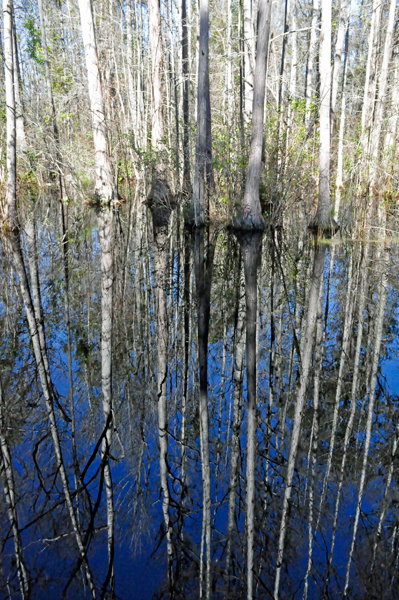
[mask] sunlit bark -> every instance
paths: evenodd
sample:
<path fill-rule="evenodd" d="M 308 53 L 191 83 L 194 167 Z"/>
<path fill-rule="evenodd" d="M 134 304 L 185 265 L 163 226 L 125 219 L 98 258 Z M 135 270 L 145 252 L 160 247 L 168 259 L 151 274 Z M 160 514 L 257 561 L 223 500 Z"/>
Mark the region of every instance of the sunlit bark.
<path fill-rule="evenodd" d="M 212 151 L 211 118 L 210 92 L 209 85 L 209 0 L 200 0 L 200 9 L 198 77 L 197 108 L 197 129 L 196 156 L 193 193 L 194 197 L 194 215 L 196 227 L 205 224 L 209 217 L 209 201 L 213 186 Z"/>
<path fill-rule="evenodd" d="M 330 169 L 330 110 L 331 104 L 330 100 L 331 88 L 331 6 L 330 0 L 322 0 L 322 21 L 320 45 L 320 142 L 319 169 L 319 186 L 317 211 L 314 224 L 319 229 L 325 229 L 330 223 Z"/>
<path fill-rule="evenodd" d="M 87 70 L 88 84 L 92 117 L 93 135 L 95 151 L 96 177 L 96 183 L 95 190 L 100 200 L 106 203 L 112 201 L 116 196 L 110 152 L 101 78 L 98 57 L 92 10 L 91 0 L 79 0 L 82 34 L 85 52 Z"/>
<path fill-rule="evenodd" d="M 246 184 L 244 197 L 241 210 L 237 220 L 239 226 L 246 229 L 264 229 L 264 224 L 259 197 L 259 190 L 261 171 L 264 121 L 264 107 L 267 57 L 268 53 L 270 20 L 271 14 L 271 0 L 260 0 L 259 7 L 257 48 L 252 116 L 252 127 L 250 151 Z"/>
<path fill-rule="evenodd" d="M 7 156 L 7 187 L 6 191 L 7 217 L 10 228 L 14 229 L 18 227 L 18 223 L 16 199 L 16 120 L 15 107 L 14 84 L 14 68 L 13 53 L 12 30 L 12 0 L 3 0 L 3 20 L 4 42 L 4 59 L 6 102 L 6 113 L 7 129 L 6 134 Z"/>
<path fill-rule="evenodd" d="M 114 589 L 114 510 L 113 487 L 110 464 L 110 450 L 112 442 L 112 432 L 115 426 L 114 424 L 112 390 L 112 341 L 113 319 L 113 295 L 114 275 L 113 252 L 114 239 L 113 226 L 113 214 L 111 210 L 105 210 L 99 213 L 98 222 L 98 227 L 101 250 L 101 362 L 102 397 L 103 416 L 105 431 L 101 448 L 101 458 L 104 470 L 104 478 L 106 491 L 107 529 L 108 561 L 108 571 L 103 586 L 105 590 L 110 583 L 112 594 Z"/>
<path fill-rule="evenodd" d="M 168 574 L 170 590 L 173 590 L 174 582 L 173 563 L 172 525 L 170 515 L 170 492 L 168 480 L 168 425 L 167 402 L 168 366 L 168 346 L 167 291 L 166 292 L 168 265 L 168 218 L 166 214 L 163 222 L 157 222 L 155 212 L 153 212 L 154 228 L 154 262 L 157 308 L 157 394 L 158 416 L 158 435 L 160 451 L 160 474 L 162 493 L 162 507 L 167 545 Z"/>
<path fill-rule="evenodd" d="M 344 50 L 345 34 L 348 25 L 349 9 L 349 0 L 341 0 L 338 30 L 335 48 L 334 66 L 332 80 L 332 86 L 331 109 L 334 115 L 338 93 L 339 79 L 341 69 L 342 55 Z"/>

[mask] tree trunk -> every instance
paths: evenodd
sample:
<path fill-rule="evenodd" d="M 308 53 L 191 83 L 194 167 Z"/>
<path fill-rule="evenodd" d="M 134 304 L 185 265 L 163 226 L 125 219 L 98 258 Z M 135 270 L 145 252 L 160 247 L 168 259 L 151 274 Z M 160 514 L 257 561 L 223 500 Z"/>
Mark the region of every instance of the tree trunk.
<path fill-rule="evenodd" d="M 309 51 L 306 76 L 306 116 L 305 120 L 307 125 L 310 118 L 310 109 L 314 91 L 313 87 L 315 78 L 314 75 L 314 68 L 316 56 L 317 38 L 317 25 L 319 13 L 319 4 L 318 0 L 313 0 L 311 27 L 309 47 Z"/>
<path fill-rule="evenodd" d="M 102 589 L 106 589 L 109 582 L 112 592 L 114 588 L 114 513 L 113 488 L 109 456 L 112 442 L 112 433 L 114 429 L 112 390 L 112 341 L 113 319 L 113 284 L 114 276 L 113 253 L 113 217 L 112 210 L 108 209 L 99 213 L 98 222 L 98 227 L 101 250 L 101 309 L 102 313 L 101 346 L 102 403 L 104 427 L 106 431 L 102 441 L 101 454 L 101 459 L 104 466 L 104 478 L 106 490 L 107 524 L 108 566 L 108 571 Z"/>
<path fill-rule="evenodd" d="M 88 83 L 92 118 L 94 144 L 95 150 L 96 178 L 95 194 L 101 202 L 108 203 L 117 198 L 113 175 L 109 145 L 107 125 L 105 115 L 102 85 L 92 11 L 91 0 L 79 0 L 79 5 L 81 20 L 82 34 L 86 59 Z"/>
<path fill-rule="evenodd" d="M 161 225 L 154 220 L 154 262 L 157 308 L 157 393 L 158 415 L 158 435 L 160 451 L 160 474 L 162 494 L 162 504 L 167 546 L 167 556 L 169 587 L 172 595 L 174 586 L 173 571 L 173 560 L 172 527 L 170 516 L 170 493 L 168 481 L 168 434 L 167 399 L 168 367 L 168 344 L 167 295 L 168 249 L 168 218 Z"/>
<path fill-rule="evenodd" d="M 170 192 L 166 177 L 166 167 L 164 162 L 165 144 L 165 131 L 163 105 L 163 49 L 161 29 L 160 0 L 149 0 L 148 4 L 149 20 L 149 34 L 151 53 L 151 121 L 152 125 L 151 136 L 151 142 L 152 148 L 155 153 L 151 189 L 148 198 L 155 205 L 165 206 L 168 202 Z"/>
<path fill-rule="evenodd" d="M 182 51 L 182 98 L 183 110 L 182 109 L 183 118 L 183 193 L 188 193 L 191 187 L 190 174 L 190 160 L 189 137 L 189 105 L 188 84 L 189 68 L 188 45 L 187 17 L 186 6 L 186 0 L 181 0 L 181 29 Z"/>
<path fill-rule="evenodd" d="M 322 22 L 320 60 L 320 145 L 319 168 L 319 188 L 317 212 L 314 222 L 314 227 L 318 229 L 326 229 L 330 224 L 331 217 L 329 177 L 330 175 L 330 111 L 331 73 L 331 4 L 329 0 L 322 0 Z"/>
<path fill-rule="evenodd" d="M 377 178 L 379 167 L 377 163 L 379 157 L 381 130 L 382 130 L 384 107 L 385 107 L 388 78 L 388 68 L 392 55 L 393 41 L 393 37 L 395 25 L 395 20 L 396 0 L 391 0 L 385 41 L 383 59 L 378 84 L 378 99 L 375 108 L 375 117 L 373 131 L 371 136 L 370 145 L 371 170 L 370 179 L 370 195 L 373 200 L 376 195 Z M 385 208 L 383 205 L 383 197 L 382 195 L 378 208 L 380 219 L 384 219 Z"/>
<path fill-rule="evenodd" d="M 1 374 L 0 375 L 0 471 L 3 481 L 3 487 L 9 519 L 14 539 L 14 549 L 17 566 L 17 571 L 20 591 L 22 600 L 28 600 L 30 596 L 30 580 L 29 573 L 25 565 L 23 554 L 23 549 L 18 522 L 18 518 L 16 496 L 14 472 L 9 444 L 7 438 L 7 428 L 4 417 L 4 396 L 3 392 Z"/>
<path fill-rule="evenodd" d="M 26 151 L 27 145 L 25 131 L 25 114 L 21 95 L 20 74 L 17 39 L 16 32 L 14 10 L 12 14 L 13 40 L 13 58 L 14 80 L 15 110 L 16 108 L 16 128 L 17 150 L 22 153 Z"/>
<path fill-rule="evenodd" d="M 269 41 L 269 36 L 271 9 L 271 0 L 260 0 L 259 6 L 258 31 L 257 49 L 255 75 L 255 82 L 253 102 L 252 130 L 247 179 L 242 207 L 237 220 L 237 226 L 246 229 L 263 230 L 265 225 L 262 214 L 259 197 L 259 191 L 262 157 L 265 88 L 266 82 L 266 71 Z"/>
<path fill-rule="evenodd" d="M 243 0 L 243 22 L 244 44 L 244 113 L 246 121 L 250 122 L 251 113 L 253 106 L 254 80 L 254 66 L 255 58 L 254 53 L 255 43 L 252 25 L 252 4 L 251 0 Z"/>
<path fill-rule="evenodd" d="M 59 179 L 61 199 L 64 195 L 64 186 L 60 152 L 59 143 L 59 132 L 57 123 L 55 105 L 52 90 L 50 64 L 47 45 L 43 11 L 42 0 L 38 0 L 38 4 L 41 32 L 41 38 L 43 53 L 45 70 L 45 74 L 48 98 L 55 145 L 56 161 Z"/>
<path fill-rule="evenodd" d="M 209 0 L 200 0 L 200 20 L 199 43 L 198 78 L 197 107 L 197 126 L 196 159 L 194 178 L 194 217 L 196 226 L 203 225 L 209 219 L 209 198 L 213 188 L 212 155 L 211 116 L 209 78 Z"/>
<path fill-rule="evenodd" d="M 15 108 L 14 85 L 13 47 L 12 34 L 12 0 L 3 0 L 3 12 L 5 75 L 6 101 L 6 112 L 7 130 L 6 134 L 7 156 L 7 187 L 6 192 L 7 214 L 8 225 L 12 231 L 19 227 L 17 212 L 16 193 L 16 119 Z"/>
<path fill-rule="evenodd" d="M 242 415 L 242 393 L 244 369 L 246 324 L 245 317 L 245 295 L 242 283 L 242 278 L 240 273 L 237 325 L 235 335 L 234 383 L 233 404 L 233 419 L 231 439 L 231 457 L 229 487 L 228 517 L 227 532 L 225 569 L 224 576 L 227 590 L 229 589 L 230 577 L 230 566 L 236 510 L 236 495 L 239 469 L 240 449 L 240 442 Z"/>
<path fill-rule="evenodd" d="M 337 220 L 339 213 L 342 189 L 343 187 L 343 146 L 345 129 L 346 115 L 346 83 L 347 79 L 348 49 L 349 30 L 347 28 L 346 37 L 346 43 L 344 65 L 344 72 L 342 90 L 340 124 L 338 145 L 337 168 L 335 191 L 335 197 L 334 216 Z"/>
<path fill-rule="evenodd" d="M 277 600 L 279 595 L 280 579 L 285 546 L 285 542 L 289 512 L 289 502 L 291 497 L 295 464 L 297 455 L 302 418 L 306 393 L 310 370 L 313 345 L 314 331 L 319 301 L 319 294 L 322 293 L 322 287 L 324 267 L 324 260 L 326 247 L 322 245 L 316 248 L 316 255 L 314 261 L 309 297 L 308 311 L 303 339 L 304 343 L 302 354 L 302 372 L 295 405 L 294 421 L 292 431 L 291 444 L 287 467 L 286 479 L 279 537 L 276 573 L 274 591 L 274 598 Z"/>
<path fill-rule="evenodd" d="M 247 547 L 247 600 L 253 600 L 254 551 L 255 505 L 256 454 L 257 412 L 256 392 L 257 388 L 257 355 L 256 348 L 258 312 L 257 305 L 257 277 L 262 234 L 256 231 L 255 233 L 246 233 L 240 241 L 242 246 L 245 281 L 246 309 L 246 339 L 247 393 L 247 454 L 246 477 L 246 525 Z"/>
<path fill-rule="evenodd" d="M 380 0 L 373 0 L 372 12 L 372 16 L 368 40 L 368 56 L 366 70 L 366 74 L 363 105 L 362 111 L 361 130 L 361 137 L 363 168 L 366 160 L 369 150 L 369 141 L 374 111 L 374 104 L 376 89 L 376 59 L 378 40 L 378 34 L 380 26 L 381 16 L 381 4 Z"/>
<path fill-rule="evenodd" d="M 339 23 L 335 50 L 334 65 L 332 83 L 331 111 L 333 116 L 335 111 L 339 82 L 339 77 L 341 69 L 342 55 L 344 48 L 345 38 L 345 34 L 348 25 L 349 9 L 349 0 L 341 0 Z"/>
<path fill-rule="evenodd" d="M 351 544 L 347 566 L 343 598 L 347 597 L 350 575 L 350 571 L 355 545 L 366 478 L 367 465 L 371 439 L 372 427 L 374 415 L 374 406 L 376 395 L 376 390 L 380 351 L 383 329 L 384 315 L 387 296 L 387 262 L 386 253 L 389 251 L 385 248 L 381 250 L 384 254 L 381 267 L 381 275 L 379 283 L 379 293 L 377 305 L 377 309 L 375 335 L 373 346 L 371 377 L 368 397 L 367 418 L 362 466 L 360 480 L 356 510 Z"/>
<path fill-rule="evenodd" d="M 198 352 L 200 379 L 200 389 L 199 408 L 203 494 L 203 533 L 206 546 L 206 581 L 205 588 L 207 600 L 210 598 L 211 582 L 211 480 L 209 434 L 208 391 L 208 345 L 210 310 L 210 300 L 213 260 L 215 245 L 215 241 L 208 238 L 205 248 L 205 232 L 201 227 L 195 230 L 195 239 L 194 256 L 197 298 L 198 344 Z M 202 579 L 200 585 L 200 597 L 202 597 Z"/>

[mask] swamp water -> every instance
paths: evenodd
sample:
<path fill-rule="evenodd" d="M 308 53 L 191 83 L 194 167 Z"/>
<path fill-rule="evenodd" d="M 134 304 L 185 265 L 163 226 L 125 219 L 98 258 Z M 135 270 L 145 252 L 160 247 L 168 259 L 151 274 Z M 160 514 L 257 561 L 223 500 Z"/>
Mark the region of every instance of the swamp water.
<path fill-rule="evenodd" d="M 399 247 L 395 244 L 353 242 L 314 245 L 305 235 L 267 232 L 261 239 L 237 239 L 224 231 L 188 232 L 173 214 L 166 229 L 164 217 L 158 219 L 154 241 L 152 218 L 141 204 L 111 214 L 70 208 L 66 227 L 56 212 L 39 206 L 24 210 L 21 236 L 1 238 L 0 337 L 1 544 L 0 598 L 115 598 L 141 600 L 156 598 L 247 598 L 248 547 L 250 546 L 253 598 L 397 598 L 399 549 L 399 403 L 398 352 Z M 246 344 L 251 362 L 255 383 L 246 374 Z M 248 417 L 256 429 L 248 433 Z"/>

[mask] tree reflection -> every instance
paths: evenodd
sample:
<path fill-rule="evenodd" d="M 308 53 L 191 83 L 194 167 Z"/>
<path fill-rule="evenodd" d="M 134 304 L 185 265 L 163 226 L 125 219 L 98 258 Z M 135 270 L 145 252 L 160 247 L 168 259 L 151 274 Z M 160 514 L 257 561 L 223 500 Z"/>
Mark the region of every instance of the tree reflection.
<path fill-rule="evenodd" d="M 396 385 L 398 280 L 397 247 L 366 242 L 329 247 L 279 231 L 266 235 L 246 234 L 238 240 L 224 232 L 177 228 L 177 216 L 170 211 L 147 218 L 145 205 L 135 204 L 118 212 L 106 210 L 91 214 L 71 208 L 66 222 L 53 213 L 45 220 L 39 203 L 22 220 L 25 225 L 1 240 L 0 339 L 0 446 L 2 568 L 0 597 L 130 598 L 141 597 L 187 598 L 368 597 L 395 598 L 399 550 L 399 517 L 396 488 L 399 435 Z"/>

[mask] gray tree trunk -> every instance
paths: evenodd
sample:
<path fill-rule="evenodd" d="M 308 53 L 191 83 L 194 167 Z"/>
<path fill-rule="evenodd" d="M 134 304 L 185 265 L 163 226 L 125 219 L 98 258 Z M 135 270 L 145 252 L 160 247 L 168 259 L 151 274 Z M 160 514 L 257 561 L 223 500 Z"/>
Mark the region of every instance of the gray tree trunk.
<path fill-rule="evenodd" d="M 258 32 L 254 90 L 253 103 L 252 128 L 250 152 L 247 177 L 244 197 L 241 210 L 237 220 L 237 226 L 246 229 L 256 229 L 263 230 L 265 226 L 260 205 L 259 191 L 262 157 L 264 114 L 264 107 L 267 59 L 268 53 L 271 10 L 271 0 L 260 0 L 259 7 Z"/>
<path fill-rule="evenodd" d="M 194 218 L 196 226 L 202 225 L 209 219 L 209 201 L 213 188 L 212 155 L 211 116 L 209 78 L 209 0 L 200 0 L 199 56 L 198 63 L 197 119 L 196 161 L 195 165 L 193 194 L 194 198 Z"/>

